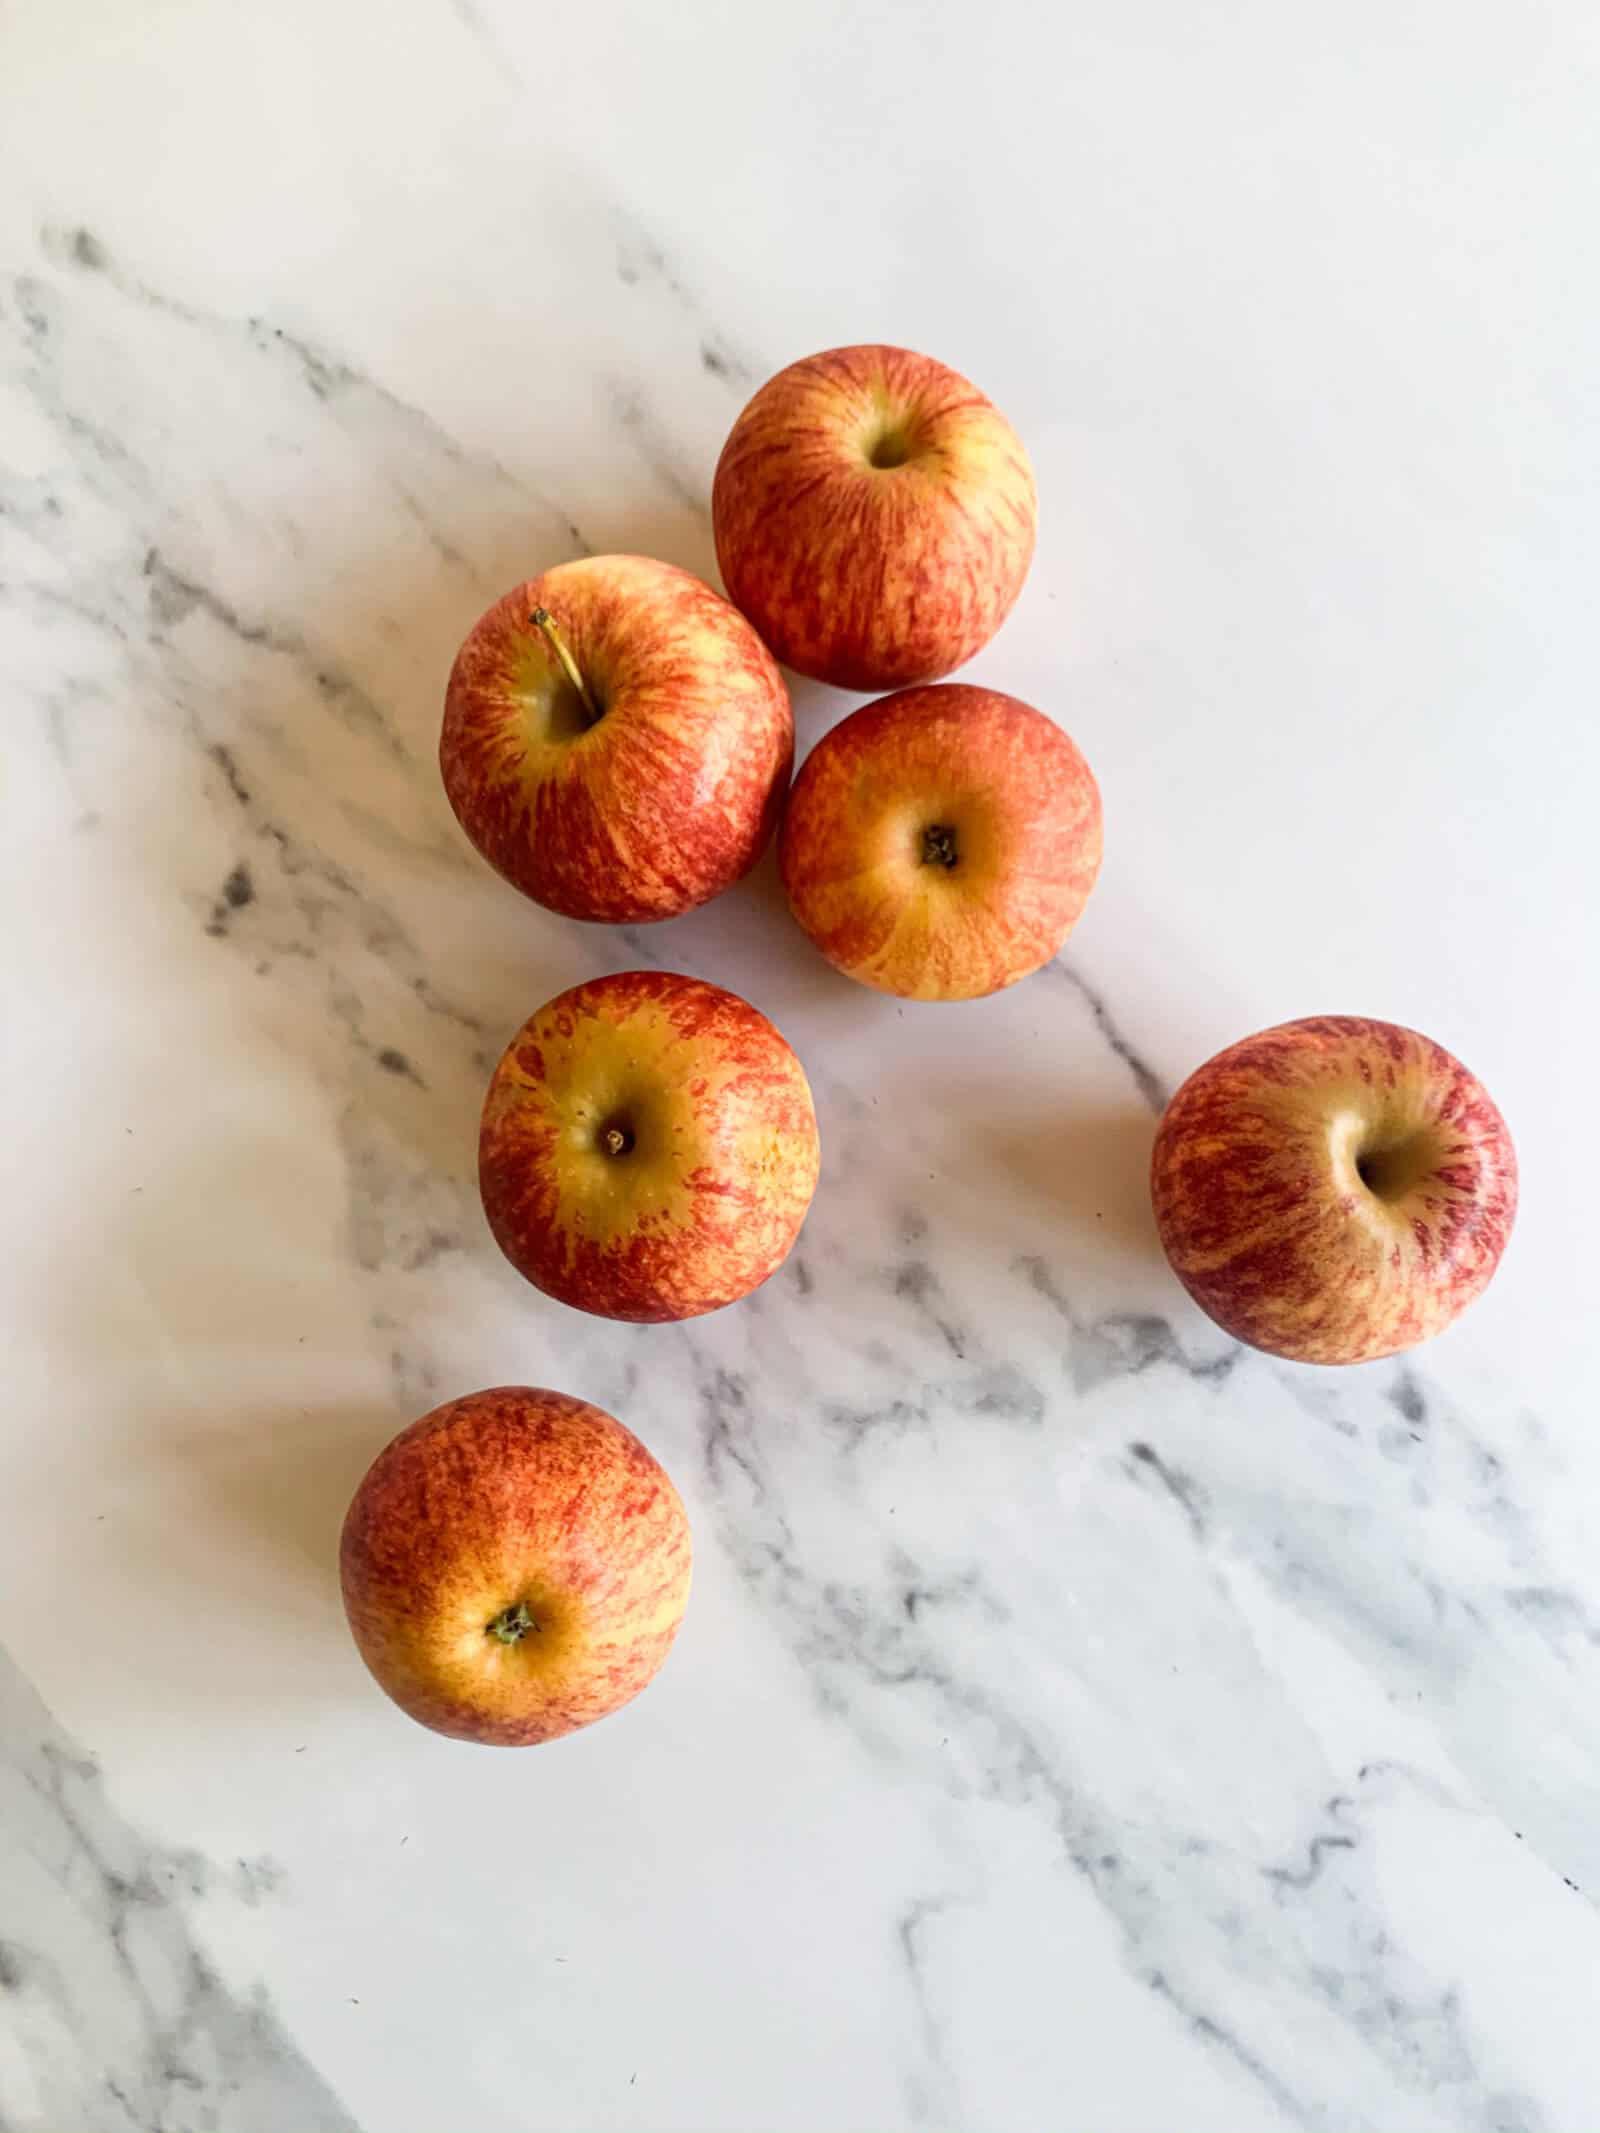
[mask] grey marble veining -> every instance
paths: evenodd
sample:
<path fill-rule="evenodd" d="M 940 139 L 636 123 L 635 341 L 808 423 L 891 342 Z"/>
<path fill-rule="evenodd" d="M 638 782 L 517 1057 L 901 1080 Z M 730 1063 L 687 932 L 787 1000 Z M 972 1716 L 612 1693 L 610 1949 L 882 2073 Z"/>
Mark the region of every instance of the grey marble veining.
<path fill-rule="evenodd" d="M 243 2000 L 228 1989 L 205 1952 L 194 1917 L 219 1879 L 247 1904 L 270 1892 L 279 1871 L 270 1860 L 239 1860 L 225 1870 L 194 1851 L 168 1851 L 138 1835 L 110 1806 L 98 1766 L 62 1734 L 8 1657 L 0 1653 L 0 1873 L 7 1931 L 0 1939 L 0 2122 L 12 2133 L 60 2133 L 64 2127 L 144 2133 L 233 2133 L 266 2126 L 306 2128 L 306 2133 L 348 2133 L 354 2123 L 286 2035 L 263 1991 Z"/>

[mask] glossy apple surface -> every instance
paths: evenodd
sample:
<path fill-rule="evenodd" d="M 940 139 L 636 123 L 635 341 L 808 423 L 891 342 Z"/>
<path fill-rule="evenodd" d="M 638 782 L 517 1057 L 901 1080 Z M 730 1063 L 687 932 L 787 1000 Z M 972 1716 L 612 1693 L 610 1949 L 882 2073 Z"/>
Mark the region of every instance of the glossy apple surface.
<path fill-rule="evenodd" d="M 547 1741 L 605 1716 L 638 1695 L 661 1666 L 685 1612 L 691 1577 L 691 1536 L 682 1503 L 664 1470 L 631 1432 L 604 1411 L 560 1392 L 502 1386 L 450 1402 L 405 1429 L 376 1458 L 350 1504 L 341 1539 L 341 1581 L 348 1619 L 362 1657 L 381 1688 L 418 1723 L 457 1738 L 513 1747 Z"/>
<path fill-rule="evenodd" d="M 1352 1364 L 1409 1349 L 1445 1328 L 1487 1286 L 1510 1236 L 1517 1204 L 1517 1166 L 1508 1128 L 1485 1090 L 1458 1060 L 1424 1035 L 1389 1022 L 1323 1016 L 1289 1023 L 1240 1041 L 1203 1065 L 1181 1086 L 1162 1119 L 1153 1154 L 1152 1187 L 1157 1226 L 1173 1269 L 1198 1305 L 1239 1340 L 1285 1358 L 1320 1364 Z"/>
<path fill-rule="evenodd" d="M 456 657 L 447 692 L 440 748 L 444 787 L 462 828 L 491 866 L 535 901 L 570 918 L 615 923 L 657 921 L 700 905 L 742 877 L 759 859 L 774 831 L 793 765 L 793 720 L 785 683 L 750 624 L 711 588 L 672 565 L 634 556 L 602 556 L 565 563 L 511 591 L 478 621 Z M 535 614 L 542 612 L 572 660 L 576 684 Z"/>
<path fill-rule="evenodd" d="M 966 661 L 994 635 L 1020 593 L 1034 550 L 1037 510 L 1034 478 L 1022 444 L 1006 419 L 968 380 L 934 360 L 893 346 L 839 348 L 792 364 L 760 389 L 737 419 L 715 470 L 713 512 L 718 561 L 729 594 L 781 660 L 804 675 L 852 690 L 891 689 L 938 678 Z"/>
<path fill-rule="evenodd" d="M 712 984 L 655 969 L 603 977 L 575 987 L 538 1009 L 508 1046 L 491 1080 L 480 1131 L 480 1184 L 490 1227 L 508 1259 L 534 1285 L 560 1301 L 595 1314 L 633 1321 L 677 1320 L 714 1310 L 743 1296 L 777 1270 L 798 1235 L 818 1179 L 819 1143 L 810 1090 L 798 1058 L 769 1020 L 745 1000 Z"/>
<path fill-rule="evenodd" d="M 1102 850 L 1101 802 L 1095 780 L 1077 746 L 1050 718 L 1009 695 L 960 683 L 902 691 L 851 713 L 809 755 L 793 788 L 779 843 L 780 873 L 794 916 L 822 953 L 847 975 L 879 989 L 919 1000 L 967 999 L 994 992 L 1034 971 L 1056 954 L 1082 911 L 1096 877 Z"/>

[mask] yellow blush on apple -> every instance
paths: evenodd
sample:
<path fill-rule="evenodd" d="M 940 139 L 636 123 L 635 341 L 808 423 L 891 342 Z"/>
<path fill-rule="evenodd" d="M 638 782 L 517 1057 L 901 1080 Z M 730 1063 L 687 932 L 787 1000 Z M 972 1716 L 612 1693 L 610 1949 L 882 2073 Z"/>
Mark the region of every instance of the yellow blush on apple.
<path fill-rule="evenodd" d="M 349 1506 L 341 1539 L 341 1581 L 347 1616 L 360 1653 L 379 1686 L 416 1721 L 446 1735 L 496 1745 L 528 1745 L 552 1739 L 606 1716 L 639 1694 L 661 1666 L 684 1614 L 691 1579 L 691 1543 L 686 1513 L 671 1480 L 636 1436 L 603 1410 L 559 1392 L 509 1385 L 451 1401 L 403 1430 L 374 1460 Z"/>
<path fill-rule="evenodd" d="M 592 979 L 545 1004 L 512 1039 L 491 1080 L 480 1127 L 479 1181 L 490 1228 L 509 1260 L 532 1284 L 564 1303 L 602 1316 L 644 1322 L 685 1319 L 736 1301 L 771 1275 L 793 1247 L 816 1187 L 820 1151 L 811 1094 L 800 1061 L 770 1021 L 749 1003 L 720 987 L 657 969 Z"/>
<path fill-rule="evenodd" d="M 825 735 L 803 765 L 790 797 L 780 838 L 779 869 L 794 917 L 823 954 L 858 982 L 916 1000 L 969 999 L 997 991 L 1034 971 L 1057 953 L 1080 915 L 1097 875 L 1102 849 L 1101 801 L 1094 776 L 1073 741 L 1047 716 L 1005 693 L 957 683 L 905 690 L 858 709 Z"/>

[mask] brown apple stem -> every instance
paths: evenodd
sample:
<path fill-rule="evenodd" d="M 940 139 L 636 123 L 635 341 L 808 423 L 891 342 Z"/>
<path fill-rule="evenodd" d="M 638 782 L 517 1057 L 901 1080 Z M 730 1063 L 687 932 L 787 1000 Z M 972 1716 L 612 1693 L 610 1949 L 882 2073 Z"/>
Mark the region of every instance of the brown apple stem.
<path fill-rule="evenodd" d="M 538 1632 L 539 1625 L 532 1615 L 525 1600 L 518 1600 L 515 1604 L 506 1608 L 486 1624 L 486 1632 L 505 1644 L 513 1645 L 531 1631 Z"/>
<path fill-rule="evenodd" d="M 571 653 L 548 610 L 540 606 L 532 612 L 531 621 L 541 632 L 567 678 L 579 696 L 591 724 L 597 722 L 601 713 Z"/>

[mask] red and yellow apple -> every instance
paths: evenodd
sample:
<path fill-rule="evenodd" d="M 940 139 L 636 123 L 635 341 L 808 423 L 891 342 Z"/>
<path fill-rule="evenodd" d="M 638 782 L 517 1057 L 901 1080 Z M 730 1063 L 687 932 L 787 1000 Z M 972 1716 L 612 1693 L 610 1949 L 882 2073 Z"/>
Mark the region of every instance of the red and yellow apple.
<path fill-rule="evenodd" d="M 938 362 L 900 348 L 872 345 L 837 349 L 796 362 L 763 385 L 737 419 L 719 460 L 712 492 L 717 559 L 729 594 L 782 661 L 806 676 L 852 690 L 891 689 L 938 678 L 973 656 L 995 634 L 1021 590 L 1034 550 L 1037 509 L 1033 474 L 1019 438 L 997 409 L 966 379 Z"/>
<path fill-rule="evenodd" d="M 604 1411 L 560 1392 L 504 1386 L 449 1402 L 408 1427 L 379 1454 L 358 1488 L 345 1520 L 340 1555 L 343 1597 L 357 1647 L 377 1682 L 410 1717 L 443 1734 L 496 1745 L 528 1745 L 552 1739 L 607 1715 L 639 1694 L 662 1665 L 686 1607 L 691 1577 L 691 1540 L 685 1510 L 667 1474 L 631 1432 Z"/>
<path fill-rule="evenodd" d="M 742 877 L 758 861 L 775 828 L 793 765 L 793 716 L 783 678 L 749 623 L 708 586 L 673 565 L 635 556 L 601 556 L 564 563 L 508 593 L 476 623 L 455 660 L 447 692 L 439 754 L 446 793 L 464 831 L 490 864 L 532 899 L 571 918 L 625 924 L 667 918 L 702 904 Z"/>
<path fill-rule="evenodd" d="M 1075 744 L 1050 718 L 1010 695 L 960 683 L 904 690 L 859 709 L 835 726 L 812 751 L 793 787 L 780 838 L 779 870 L 795 918 L 823 954 L 848 976 L 881 990 L 921 1000 L 964 1000 L 1000 990 L 1040 967 L 1057 953 L 1081 912 L 1096 878 L 1102 851 L 1102 815 L 1097 783 Z"/>
<path fill-rule="evenodd" d="M 480 1132 L 480 1184 L 490 1228 L 510 1262 L 535 1286 L 566 1304 L 606 1317 L 645 1322 L 685 1319 L 736 1301 L 769 1277 L 784 1260 L 798 1235 L 817 1183 L 820 1147 L 810 1091 L 800 1061 L 770 1021 L 743 999 L 710 983 L 653 969 L 589 980 L 552 1000 L 530 1017 L 499 1061 L 486 1097 Z"/>
<path fill-rule="evenodd" d="M 1510 1235 L 1517 1202 L 1517 1167 L 1509 1129 L 1480 1083 L 1444 1048 L 1404 1026 L 1353 1017 L 1319 1017 L 1288 1023 L 1240 1041 L 1201 1066 L 1179 1089 L 1161 1121 L 1152 1161 L 1152 1192 L 1160 1238 L 1176 1274 L 1198 1305 L 1237 1339 L 1273 1354 L 1310 1363 L 1347 1365 L 1415 1347 L 1447 1326 L 1488 1284 Z"/>

